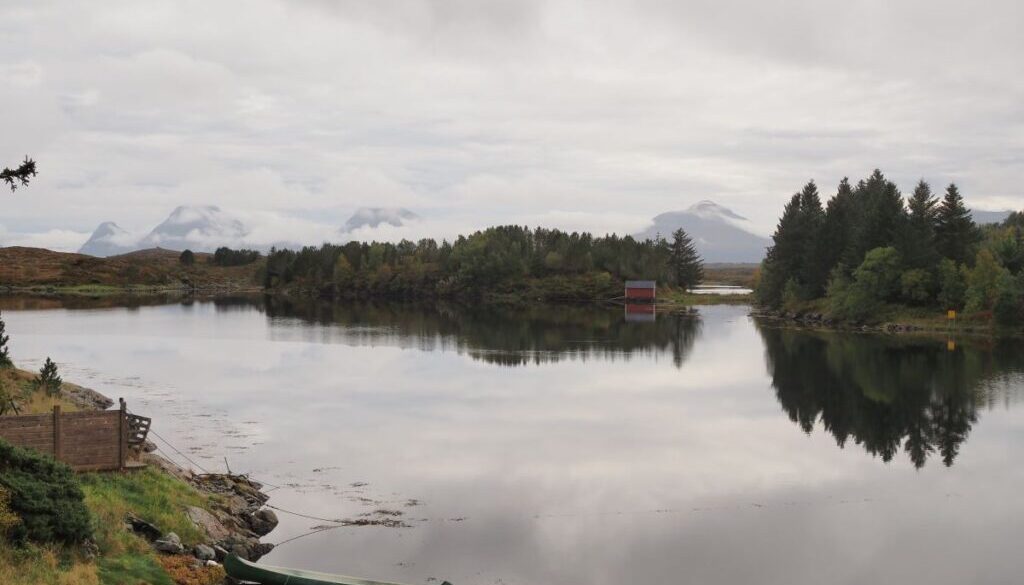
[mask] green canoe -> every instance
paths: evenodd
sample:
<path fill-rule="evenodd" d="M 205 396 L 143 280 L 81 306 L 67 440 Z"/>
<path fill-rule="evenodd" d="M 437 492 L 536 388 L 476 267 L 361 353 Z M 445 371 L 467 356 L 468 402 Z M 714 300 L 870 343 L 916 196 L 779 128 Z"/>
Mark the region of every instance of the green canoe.
<path fill-rule="evenodd" d="M 224 567 L 228 575 L 242 581 L 254 582 L 263 585 L 400 585 L 394 583 L 375 581 L 351 577 L 302 570 L 260 565 L 242 559 L 233 554 L 229 554 L 224 560 Z M 442 585 L 452 585 L 445 581 Z"/>

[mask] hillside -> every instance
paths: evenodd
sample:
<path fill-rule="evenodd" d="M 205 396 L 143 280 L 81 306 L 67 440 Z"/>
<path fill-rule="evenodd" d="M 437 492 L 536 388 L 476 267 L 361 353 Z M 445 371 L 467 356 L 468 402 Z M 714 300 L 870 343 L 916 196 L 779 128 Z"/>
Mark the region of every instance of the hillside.
<path fill-rule="evenodd" d="M 0 288 L 21 289 L 25 288 L 110 287 L 119 288 L 134 287 L 157 288 L 216 288 L 239 289 L 255 288 L 254 275 L 262 261 L 244 266 L 224 267 L 212 265 L 212 254 L 196 253 L 194 266 L 186 267 L 179 262 L 179 252 L 156 248 L 105 258 L 99 258 L 81 254 L 56 252 L 44 249 L 21 247 L 0 248 Z"/>

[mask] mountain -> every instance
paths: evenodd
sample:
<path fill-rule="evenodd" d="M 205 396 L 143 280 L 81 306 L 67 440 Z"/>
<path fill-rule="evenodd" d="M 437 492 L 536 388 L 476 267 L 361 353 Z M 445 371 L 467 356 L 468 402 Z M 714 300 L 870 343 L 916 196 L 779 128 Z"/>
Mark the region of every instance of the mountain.
<path fill-rule="evenodd" d="M 221 246 L 228 245 L 236 245 L 248 235 L 249 231 L 241 221 L 226 213 L 216 206 L 179 206 L 160 224 L 138 243 L 135 249 L 142 249 L 158 247 L 174 250 L 212 251 Z"/>
<path fill-rule="evenodd" d="M 971 211 L 972 217 L 976 223 L 980 225 L 994 223 L 1001 223 L 1007 219 L 1012 212 L 1008 210 L 1004 211 L 996 211 L 976 210 L 977 209 Z"/>
<path fill-rule="evenodd" d="M 78 252 L 84 254 L 100 257 L 104 257 L 117 255 L 132 251 L 137 249 L 137 242 L 131 234 L 113 222 L 107 221 L 99 225 Z"/>
<path fill-rule="evenodd" d="M 659 234 L 667 239 L 671 239 L 671 233 L 681 227 L 693 239 L 698 250 L 707 263 L 758 263 L 764 258 L 765 250 L 770 243 L 768 238 L 756 234 L 747 219 L 726 208 L 711 201 L 704 200 L 685 210 L 663 213 L 653 218 L 652 225 L 634 236 L 639 239 L 653 238 Z"/>
<path fill-rule="evenodd" d="M 393 208 L 363 207 L 358 209 L 346 222 L 341 230 L 343 233 L 366 227 L 375 228 L 383 224 L 399 227 L 405 225 L 410 221 L 415 221 L 420 219 L 419 215 L 405 208 Z"/>

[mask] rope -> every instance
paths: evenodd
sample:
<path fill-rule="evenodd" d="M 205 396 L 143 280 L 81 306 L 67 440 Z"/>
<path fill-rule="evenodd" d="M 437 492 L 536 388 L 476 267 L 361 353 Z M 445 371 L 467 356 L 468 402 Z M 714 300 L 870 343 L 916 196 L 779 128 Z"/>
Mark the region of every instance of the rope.
<path fill-rule="evenodd" d="M 197 468 L 205 473 L 210 474 L 206 469 L 183 453 L 168 441 L 161 436 L 157 433 L 151 428 L 149 432 L 172 449 L 179 455 Z"/>
<path fill-rule="evenodd" d="M 292 511 L 275 506 L 267 504 L 266 507 L 288 514 L 308 519 L 332 523 L 340 525 L 344 525 L 345 521 L 343 520 L 323 518 Z"/>

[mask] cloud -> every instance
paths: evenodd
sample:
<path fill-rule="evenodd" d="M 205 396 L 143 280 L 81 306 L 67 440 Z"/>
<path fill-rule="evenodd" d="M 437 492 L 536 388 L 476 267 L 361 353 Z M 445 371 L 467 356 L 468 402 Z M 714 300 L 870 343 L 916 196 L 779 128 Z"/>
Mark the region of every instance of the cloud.
<path fill-rule="evenodd" d="M 421 212 L 437 227 L 478 227 L 510 221 L 563 220 L 573 229 L 629 231 L 641 220 L 709 198 L 733 209 L 764 231 L 772 228 L 787 197 L 811 177 L 828 193 L 843 175 L 859 179 L 878 166 L 907 190 L 922 176 L 939 186 L 957 180 L 970 203 L 986 207 L 1020 206 L 1019 176 L 1024 172 L 1024 82 L 1016 72 L 1024 40 L 1012 31 L 1024 8 L 1003 0 L 980 7 L 941 1 L 839 3 L 786 0 L 776 3 L 646 0 L 636 2 L 413 0 L 400 5 L 368 1 L 283 0 L 74 3 L 61 1 L 0 8 L 8 41 L 0 51 L 0 112 L 5 128 L 0 164 L 30 154 L 39 161 L 41 175 L 31 188 L 5 201 L 3 221 L 23 233 L 85 232 L 110 219 L 135 232 L 150 228 L 177 205 L 214 205 L 255 214 L 253 233 L 299 235 L 320 225 L 340 225 L 358 207 L 402 206 Z"/>

